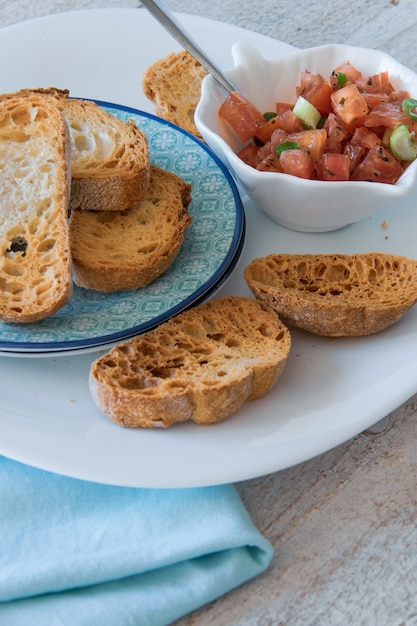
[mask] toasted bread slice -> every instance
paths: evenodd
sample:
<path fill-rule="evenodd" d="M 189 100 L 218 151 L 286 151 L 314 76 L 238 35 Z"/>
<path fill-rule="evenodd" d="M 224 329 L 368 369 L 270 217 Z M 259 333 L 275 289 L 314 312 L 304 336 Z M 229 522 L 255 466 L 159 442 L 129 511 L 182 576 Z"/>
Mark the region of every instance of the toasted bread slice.
<path fill-rule="evenodd" d="M 192 420 L 200 424 L 210 424 L 223 421 L 239 409 L 245 401 L 257 399 L 268 392 L 281 375 L 290 350 L 291 341 L 289 332 L 271 308 L 252 298 L 233 296 L 213 300 L 182 313 L 149 332 L 120 344 L 92 364 L 89 381 L 92 397 L 103 414 L 122 426 L 147 428 L 168 427 L 177 422 Z"/>
<path fill-rule="evenodd" d="M 145 96 L 154 103 L 156 115 L 181 127 L 201 140 L 203 140 L 194 122 L 195 109 L 200 98 L 201 88 L 201 83 L 207 72 L 195 58 L 185 50 L 178 53 L 172 53 L 163 59 L 157 61 L 145 71 L 142 81 L 142 86 Z"/>
<path fill-rule="evenodd" d="M 336 337 L 341 336 L 363 336 L 381 331 L 398 321 L 417 300 L 417 261 L 394 255 L 373 252 L 365 254 L 274 254 L 253 260 L 245 269 L 244 276 L 249 287 L 256 297 L 273 308 L 285 323 L 319 335 Z"/>
<path fill-rule="evenodd" d="M 38 94 L 31 97 L 16 97 L 0 101 L 0 316 L 2 322 L 21 323 L 33 322 L 53 314 L 69 300 L 72 292 L 71 266 L 68 223 L 67 219 L 69 199 L 70 171 L 70 155 L 69 136 L 65 120 L 55 102 L 47 100 Z"/>
<path fill-rule="evenodd" d="M 177 255 L 183 242 L 185 232 L 191 222 L 191 218 L 188 214 L 188 208 L 191 198 L 191 186 L 178 176 L 155 166 L 151 166 L 150 184 L 145 198 L 124 211 L 115 211 L 109 212 L 76 210 L 72 212 L 70 220 L 70 234 L 73 263 L 73 278 L 78 286 L 108 292 L 135 289 L 147 285 L 167 270 Z"/>
<path fill-rule="evenodd" d="M 90 100 L 70 99 L 68 90 L 51 87 L 50 88 L 24 89 L 14 94 L 2 94 L 0 100 L 7 99 L 16 95 L 30 97 L 34 94 L 55 98 L 68 124 L 71 138 L 71 186 L 70 209 L 80 208 L 88 210 L 122 210 L 141 199 L 145 196 L 149 182 L 149 159 L 147 138 L 132 120 L 125 122 L 118 119 Z"/>
<path fill-rule="evenodd" d="M 94 102 L 76 99 L 63 99 L 61 102 L 62 110 L 70 128 L 72 149 L 71 166 L 71 174 L 72 178 L 70 203 L 71 209 L 118 211 L 125 209 L 145 196 L 148 188 L 150 167 L 147 140 L 145 135 L 131 119 L 125 123 L 106 112 Z"/>

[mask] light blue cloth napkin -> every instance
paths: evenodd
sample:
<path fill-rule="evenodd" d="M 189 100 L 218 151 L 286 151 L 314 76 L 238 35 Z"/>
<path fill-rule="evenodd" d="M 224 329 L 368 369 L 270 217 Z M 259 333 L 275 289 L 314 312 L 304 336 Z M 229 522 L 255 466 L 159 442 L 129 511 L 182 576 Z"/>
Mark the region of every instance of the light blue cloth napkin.
<path fill-rule="evenodd" d="M 271 545 L 256 529 L 233 486 L 227 486 L 172 490 L 139 489 L 108 486 L 73 479 L 40 470 L 0 457 L 0 626 L 153 626 L 166 625 L 216 598 L 268 568 L 273 553 Z"/>

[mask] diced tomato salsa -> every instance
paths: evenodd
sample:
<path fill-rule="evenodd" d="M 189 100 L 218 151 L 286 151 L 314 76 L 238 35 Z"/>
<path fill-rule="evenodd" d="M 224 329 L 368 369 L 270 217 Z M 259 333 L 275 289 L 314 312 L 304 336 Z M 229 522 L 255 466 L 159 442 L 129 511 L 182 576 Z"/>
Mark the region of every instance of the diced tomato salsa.
<path fill-rule="evenodd" d="M 414 136 L 417 131 L 417 121 L 402 109 L 403 100 L 410 98 L 409 92 L 396 90 L 390 81 L 389 74 L 385 71 L 372 76 L 366 76 L 349 62 L 345 61 L 333 70 L 328 80 L 321 75 L 306 71 L 302 72 L 299 85 L 295 87 L 295 96 L 312 106 L 319 122 L 312 126 L 301 116 L 294 113 L 294 104 L 280 101 L 275 104 L 274 111 L 264 115 L 250 102 L 240 94 L 232 92 L 219 108 L 219 116 L 229 123 L 242 142 L 248 142 L 238 155 L 249 165 L 261 171 L 284 172 L 303 178 L 331 181 L 358 180 L 394 184 L 411 161 L 399 158 L 390 144 L 390 137 L 395 128 L 405 124 L 410 134 L 410 142 L 415 143 Z"/>

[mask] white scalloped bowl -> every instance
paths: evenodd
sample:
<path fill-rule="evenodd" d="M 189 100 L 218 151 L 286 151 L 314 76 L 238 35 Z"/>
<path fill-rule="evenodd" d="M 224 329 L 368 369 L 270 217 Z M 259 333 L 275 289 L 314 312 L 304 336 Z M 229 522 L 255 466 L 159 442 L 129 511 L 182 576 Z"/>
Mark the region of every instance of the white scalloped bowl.
<path fill-rule="evenodd" d="M 273 220 L 283 226 L 294 230 L 308 232 L 324 232 L 338 229 L 368 217 L 387 204 L 409 193 L 415 184 L 417 173 L 417 158 L 394 185 L 361 181 L 323 181 L 302 179 L 288 174 L 259 171 L 244 163 L 235 153 L 243 146 L 227 124 L 218 117 L 218 109 L 228 94 L 211 75 L 203 80 L 201 97 L 195 113 L 195 122 L 206 142 L 225 164 L 255 204 Z M 343 61 L 348 60 L 366 75 L 370 75 L 387 70 L 395 88 L 409 90 L 411 97 L 417 98 L 417 75 L 391 57 L 379 51 L 343 45 L 326 45 L 297 51 L 279 59 L 266 60 L 247 42 L 239 42 L 233 45 L 232 51 L 235 67 L 225 73 L 241 91 L 262 111 L 270 110 L 276 101 L 295 102 L 295 88 L 304 69 L 327 76 Z"/>

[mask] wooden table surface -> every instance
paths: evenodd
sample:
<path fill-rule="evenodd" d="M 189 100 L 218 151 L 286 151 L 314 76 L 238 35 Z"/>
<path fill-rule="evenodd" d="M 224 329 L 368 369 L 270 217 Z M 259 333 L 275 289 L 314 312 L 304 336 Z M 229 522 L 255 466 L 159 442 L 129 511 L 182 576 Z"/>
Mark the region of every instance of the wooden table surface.
<path fill-rule="evenodd" d="M 258 530 L 275 546 L 275 556 L 270 567 L 264 574 L 177 622 L 176 626 L 336 626 L 417 626 L 417 395 L 378 423 L 353 439 L 318 457 L 283 471 L 235 485 Z M 165 0 L 172 10 L 208 17 L 250 29 L 300 47 L 306 47 L 328 42 L 353 44 L 382 49 L 417 72 L 417 0 L 336 0 L 326 3 L 315 0 L 267 0 L 257 3 L 252 0 Z M 73 9 L 140 6 L 137 1 L 79 0 L 0 0 L 0 27 L 34 17 Z M 7 60 L 3 59 L 3 71 L 7 71 Z"/>

